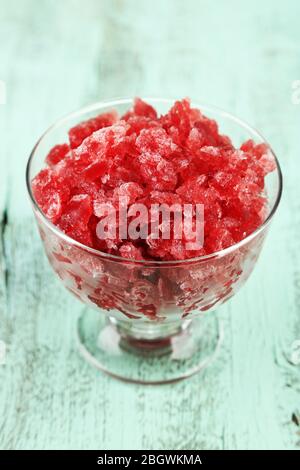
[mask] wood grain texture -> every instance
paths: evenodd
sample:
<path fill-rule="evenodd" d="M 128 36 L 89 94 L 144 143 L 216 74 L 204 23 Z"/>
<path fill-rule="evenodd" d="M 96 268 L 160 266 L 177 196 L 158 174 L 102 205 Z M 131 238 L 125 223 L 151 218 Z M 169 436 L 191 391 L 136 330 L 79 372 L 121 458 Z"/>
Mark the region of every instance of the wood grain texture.
<path fill-rule="evenodd" d="M 0 253 L 0 338 L 8 344 L 7 364 L 0 367 L 0 449 L 98 448 L 103 449 L 300 449 L 300 428 L 295 418 L 300 414 L 300 365 L 293 365 L 290 360 L 292 341 L 300 338 L 300 200 L 299 195 L 300 105 L 291 104 L 292 82 L 300 78 L 300 8 L 297 0 L 253 2 L 193 0 L 101 0 L 41 0 L 0 0 L 0 78 L 7 84 L 7 105 L 0 105 L 1 144 L 0 203 L 1 240 Z M 214 365 L 194 378 L 172 386 L 149 388 L 122 384 L 96 372 L 81 360 L 75 348 L 74 335 L 75 319 L 83 307 L 64 290 L 52 273 L 43 253 L 26 195 L 24 180 L 24 168 L 31 148 L 42 131 L 60 115 L 97 99 L 137 95 L 182 96 L 188 95 L 230 110 L 260 129 L 272 144 L 280 159 L 285 177 L 284 198 L 255 271 L 241 292 L 219 311 L 226 323 L 226 336 L 221 355 Z"/>

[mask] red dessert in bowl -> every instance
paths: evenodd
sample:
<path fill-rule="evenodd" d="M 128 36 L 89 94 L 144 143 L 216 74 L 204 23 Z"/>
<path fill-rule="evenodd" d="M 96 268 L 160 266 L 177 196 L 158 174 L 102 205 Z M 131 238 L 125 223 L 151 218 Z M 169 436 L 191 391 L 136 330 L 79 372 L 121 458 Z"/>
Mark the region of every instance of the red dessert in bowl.
<path fill-rule="evenodd" d="M 232 296 L 245 281 L 254 267 L 271 219 L 279 203 L 281 192 L 281 172 L 275 156 L 260 134 L 233 116 L 211 107 L 192 104 L 188 101 L 125 99 L 109 103 L 96 104 L 62 119 L 45 133 L 33 151 L 28 164 L 27 181 L 36 217 L 49 261 L 67 288 L 81 300 L 99 311 L 98 315 L 88 312 L 79 321 L 79 338 L 82 352 L 99 368 L 126 380 L 154 383 L 173 381 L 191 375 L 212 359 L 220 341 L 217 317 L 208 313 Z M 163 206 L 174 209 L 168 215 L 168 231 L 161 212 L 157 217 L 156 234 L 152 225 L 155 214 L 151 209 Z M 188 231 L 175 218 L 183 207 L 189 207 Z M 140 376 L 140 361 L 149 366 L 146 379 Z M 202 223 L 198 225 L 197 210 L 201 206 L 204 212 Z M 195 242 L 201 227 L 201 244 Z M 111 343 L 114 337 L 114 354 L 107 345 Z M 179 216 L 184 223 L 185 208 Z M 182 228 L 179 237 L 174 226 Z"/>

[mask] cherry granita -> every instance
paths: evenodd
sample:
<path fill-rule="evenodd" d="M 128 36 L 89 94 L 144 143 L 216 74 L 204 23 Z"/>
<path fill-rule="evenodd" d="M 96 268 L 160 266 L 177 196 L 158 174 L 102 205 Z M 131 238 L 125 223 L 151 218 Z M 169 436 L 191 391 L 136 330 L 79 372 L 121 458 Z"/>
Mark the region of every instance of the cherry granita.
<path fill-rule="evenodd" d="M 205 310 L 230 296 L 234 285 L 245 274 L 242 263 L 251 246 L 240 250 L 222 260 L 184 266 L 179 270 L 165 267 L 157 270 L 146 265 L 158 261 L 187 261 L 217 252 L 237 243 L 257 229 L 266 218 L 267 206 L 265 191 L 265 176 L 276 168 L 274 157 L 266 144 L 255 144 L 251 139 L 236 148 L 229 137 L 221 134 L 215 121 L 203 115 L 199 109 L 192 108 L 188 99 L 176 101 L 167 114 L 159 116 L 152 106 L 137 98 L 132 109 L 120 117 L 116 111 L 107 112 L 75 126 L 69 132 L 69 142 L 56 144 L 46 157 L 46 165 L 32 181 L 33 194 L 45 217 L 67 235 L 85 246 L 99 251 L 99 260 L 85 249 L 63 243 L 57 244 L 49 234 L 49 259 L 61 277 L 69 280 L 69 288 L 81 298 L 107 310 L 114 308 L 130 317 L 145 315 L 150 319 L 163 318 L 177 309 L 183 316 L 195 309 Z M 136 203 L 150 208 L 152 204 L 204 204 L 204 246 L 187 250 L 187 239 L 152 237 L 149 216 L 140 226 L 149 234 L 143 238 L 130 237 L 130 232 L 125 239 L 121 236 L 122 225 L 119 221 L 109 237 L 101 238 L 96 229 L 104 216 L 102 204 L 118 213 L 125 208 L 128 223 L 132 220 L 129 209 Z M 100 252 L 121 257 L 125 263 L 102 260 Z M 145 261 L 146 267 L 127 264 L 130 260 Z"/>

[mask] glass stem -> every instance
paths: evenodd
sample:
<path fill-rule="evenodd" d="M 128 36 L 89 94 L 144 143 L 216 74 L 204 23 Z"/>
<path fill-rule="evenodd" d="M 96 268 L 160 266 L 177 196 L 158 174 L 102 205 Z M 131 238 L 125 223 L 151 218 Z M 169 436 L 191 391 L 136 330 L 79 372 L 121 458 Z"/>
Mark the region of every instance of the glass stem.
<path fill-rule="evenodd" d="M 136 350 L 134 349 L 144 350 L 145 352 L 156 351 L 167 352 L 167 351 L 171 344 L 171 340 L 174 336 L 178 335 L 187 329 L 191 325 L 191 320 L 180 321 L 166 324 L 162 323 L 146 322 L 141 321 L 137 322 L 120 321 L 112 317 L 109 317 L 108 321 L 119 333 L 122 339 L 122 347 L 125 349 Z"/>

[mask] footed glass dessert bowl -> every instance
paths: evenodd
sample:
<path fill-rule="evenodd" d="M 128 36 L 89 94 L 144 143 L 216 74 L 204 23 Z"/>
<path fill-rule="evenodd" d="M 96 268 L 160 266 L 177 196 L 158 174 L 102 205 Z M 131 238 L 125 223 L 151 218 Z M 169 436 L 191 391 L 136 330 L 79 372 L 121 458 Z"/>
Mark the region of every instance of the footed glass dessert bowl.
<path fill-rule="evenodd" d="M 83 121 L 95 123 L 95 117 L 104 114 L 108 126 L 115 110 L 121 115 L 133 107 L 134 99 L 120 99 L 112 102 L 100 102 L 73 113 L 62 119 L 45 132 L 32 151 L 27 166 L 27 187 L 46 254 L 52 267 L 66 288 L 88 307 L 78 320 L 77 333 L 78 346 L 83 357 L 98 369 L 120 379 L 130 382 L 149 384 L 169 383 L 191 376 L 205 367 L 217 356 L 222 340 L 223 330 L 215 310 L 237 292 L 251 274 L 259 255 L 271 221 L 279 204 L 282 188 L 282 178 L 279 163 L 271 150 L 274 166 L 265 176 L 263 194 L 265 206 L 257 210 L 262 218 L 253 231 L 241 236 L 240 241 L 216 245 L 221 248 L 212 252 L 198 251 L 196 256 L 181 259 L 137 256 L 141 249 L 137 245 L 125 244 L 119 254 L 115 254 L 113 243 L 110 251 L 87 242 L 77 225 L 71 228 L 74 212 L 80 223 L 86 216 L 86 211 L 81 210 L 88 196 L 77 192 L 72 201 L 67 203 L 71 209 L 63 216 L 59 215 L 61 201 L 57 195 L 61 195 L 61 186 L 54 195 L 51 187 L 56 184 L 43 171 L 46 154 L 51 166 L 59 165 L 65 153 L 69 150 L 65 144 L 55 147 L 59 143 L 68 141 L 68 132 Z M 237 118 L 215 107 L 192 103 L 209 117 L 217 122 L 223 134 L 229 135 L 236 149 L 250 139 L 257 144 L 267 145 L 263 137 L 255 130 Z M 145 99 L 160 113 L 166 113 L 175 101 L 164 99 Z M 111 175 L 102 160 L 95 170 L 99 179 L 107 171 L 105 182 Z M 87 129 L 83 128 L 75 135 L 69 134 L 81 147 Z M 95 148 L 95 143 L 87 142 L 85 151 Z M 45 182 L 37 181 L 37 174 L 49 179 Z M 248 195 L 252 190 L 251 185 L 245 190 Z M 221 232 L 216 232 L 212 237 L 219 238 Z M 226 223 L 233 219 L 226 217 Z M 201 182 L 197 180 L 200 189 Z"/>

